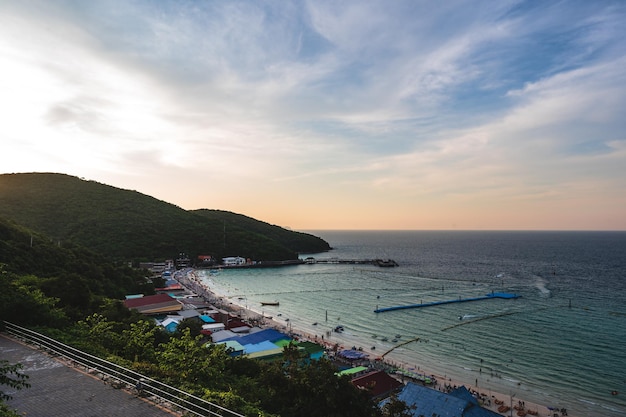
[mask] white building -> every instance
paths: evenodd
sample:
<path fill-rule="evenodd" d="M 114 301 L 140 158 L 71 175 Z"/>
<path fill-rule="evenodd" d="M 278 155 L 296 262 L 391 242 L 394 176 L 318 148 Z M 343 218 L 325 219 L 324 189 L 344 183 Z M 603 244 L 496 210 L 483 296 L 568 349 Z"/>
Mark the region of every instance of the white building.
<path fill-rule="evenodd" d="M 246 259 L 242 257 L 224 257 L 226 258 L 222 258 L 222 264 L 225 266 L 237 266 L 246 264 Z"/>

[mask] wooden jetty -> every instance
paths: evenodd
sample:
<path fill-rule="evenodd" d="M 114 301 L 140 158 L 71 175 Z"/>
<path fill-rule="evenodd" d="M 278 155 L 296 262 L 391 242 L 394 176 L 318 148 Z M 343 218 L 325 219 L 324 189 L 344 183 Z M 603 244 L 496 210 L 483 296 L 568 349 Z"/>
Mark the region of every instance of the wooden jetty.
<path fill-rule="evenodd" d="M 512 293 L 496 292 L 492 292 L 484 296 L 468 298 L 463 298 L 459 297 L 458 299 L 446 300 L 424 303 L 382 308 L 377 307 L 374 311 L 375 313 L 379 313 L 398 310 L 405 309 L 421 308 L 455 303 L 459 303 L 492 299 L 516 299 L 521 297 L 521 295 Z"/>

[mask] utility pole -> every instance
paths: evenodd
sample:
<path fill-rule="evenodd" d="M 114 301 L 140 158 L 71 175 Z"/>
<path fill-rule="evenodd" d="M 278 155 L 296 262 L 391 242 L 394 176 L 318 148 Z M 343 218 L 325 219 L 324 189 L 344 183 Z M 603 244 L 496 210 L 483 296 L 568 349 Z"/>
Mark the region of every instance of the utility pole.
<path fill-rule="evenodd" d="M 513 398 L 514 398 L 516 394 L 514 393 L 512 393 L 510 397 L 510 417 L 514 416 L 513 415 Z"/>

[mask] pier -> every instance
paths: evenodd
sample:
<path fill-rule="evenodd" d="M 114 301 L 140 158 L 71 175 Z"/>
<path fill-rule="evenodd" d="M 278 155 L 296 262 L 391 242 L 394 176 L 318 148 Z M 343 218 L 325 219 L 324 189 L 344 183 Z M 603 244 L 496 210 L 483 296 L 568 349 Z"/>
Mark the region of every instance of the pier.
<path fill-rule="evenodd" d="M 364 265 L 373 265 L 381 267 L 396 267 L 400 265 L 395 260 L 387 259 L 350 259 L 328 258 L 318 259 L 311 257 L 305 259 L 301 259 L 277 261 L 262 261 L 248 262 L 243 264 L 231 265 L 219 265 L 211 266 L 211 268 L 232 269 L 265 268 L 300 265 L 305 264 L 340 264 L 355 265 L 359 264 Z M 204 269 L 206 268 L 199 267 L 199 269 Z"/>
<path fill-rule="evenodd" d="M 382 259 L 348 259 L 330 258 L 318 259 L 310 257 L 304 260 L 304 263 L 309 264 L 368 264 L 377 266 L 382 267 L 395 267 L 399 266 L 397 262 L 393 260 L 389 259 L 384 260 Z"/>
<path fill-rule="evenodd" d="M 516 299 L 521 297 L 521 295 L 512 293 L 496 292 L 492 292 L 484 296 L 468 298 L 463 298 L 459 297 L 458 299 L 446 300 L 424 303 L 382 308 L 376 308 L 375 313 L 379 313 L 398 310 L 405 309 L 410 309 L 428 307 L 448 304 L 459 303 L 492 299 Z"/>

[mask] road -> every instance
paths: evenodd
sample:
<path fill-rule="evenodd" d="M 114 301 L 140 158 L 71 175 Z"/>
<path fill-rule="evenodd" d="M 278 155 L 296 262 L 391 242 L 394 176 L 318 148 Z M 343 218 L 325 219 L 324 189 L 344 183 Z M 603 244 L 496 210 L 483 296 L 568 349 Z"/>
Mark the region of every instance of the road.
<path fill-rule="evenodd" d="M 88 417 L 92 416 L 127 417 L 171 417 L 175 415 L 123 389 L 116 389 L 101 380 L 78 369 L 66 365 L 61 361 L 10 338 L 0 333 L 0 359 L 7 360 L 12 364 L 19 363 L 23 365 L 22 372 L 29 376 L 31 387 L 18 390 L 5 386 L 0 386 L 0 390 L 14 397 L 7 402 L 8 406 L 29 417 Z"/>

